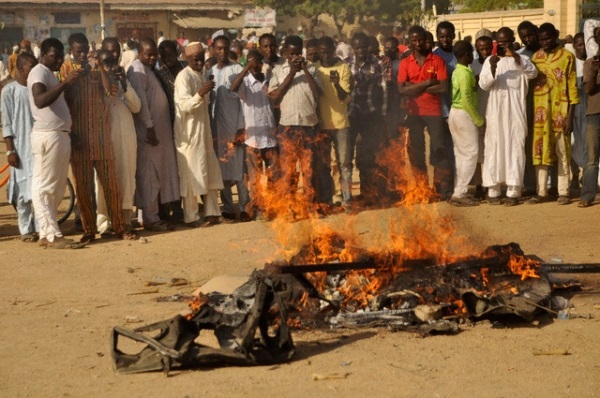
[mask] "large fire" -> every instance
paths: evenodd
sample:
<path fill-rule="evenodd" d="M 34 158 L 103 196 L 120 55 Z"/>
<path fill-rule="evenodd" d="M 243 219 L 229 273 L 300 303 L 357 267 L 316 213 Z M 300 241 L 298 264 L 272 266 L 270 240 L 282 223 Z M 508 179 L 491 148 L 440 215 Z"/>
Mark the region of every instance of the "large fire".
<path fill-rule="evenodd" d="M 337 214 L 323 219 L 320 206 L 313 200 L 314 194 L 310 153 L 302 141 L 284 141 L 279 176 L 272 185 L 265 188 L 265 180 L 250 182 L 258 185 L 254 191 L 260 193 L 254 202 L 270 219 L 280 245 L 275 257 L 280 264 L 297 265 L 373 262 L 373 268 L 353 269 L 342 272 L 308 272 L 306 277 L 324 298 L 339 304 L 340 309 L 346 311 L 380 308 L 384 296 L 386 305 L 395 310 L 407 304 L 407 294 L 412 303 L 446 303 L 456 314 L 464 313 L 462 299 L 445 286 L 437 286 L 433 283 L 412 283 L 413 289 L 403 293 L 391 291 L 407 269 L 428 265 L 441 266 L 474 259 L 485 260 L 487 253 L 467 236 L 458 232 L 451 216 L 441 213 L 436 201 L 437 193 L 431 188 L 428 177 L 413 172 L 407 157 L 407 134 L 401 134 L 400 138 L 391 141 L 377 157 L 381 177 L 385 177 L 388 191 L 395 200 L 386 211 L 357 213 Z M 537 277 L 538 263 L 517 253 L 510 253 L 510 270 L 522 280 Z M 482 292 L 490 288 L 489 269 L 483 267 L 469 277 L 478 287 L 474 290 Z M 305 292 L 295 308 L 301 312 L 318 309 L 320 305 Z M 382 216 L 389 220 L 383 228 Z M 197 300 L 195 307 L 206 303 Z M 300 176 L 303 170 L 309 174 Z"/>

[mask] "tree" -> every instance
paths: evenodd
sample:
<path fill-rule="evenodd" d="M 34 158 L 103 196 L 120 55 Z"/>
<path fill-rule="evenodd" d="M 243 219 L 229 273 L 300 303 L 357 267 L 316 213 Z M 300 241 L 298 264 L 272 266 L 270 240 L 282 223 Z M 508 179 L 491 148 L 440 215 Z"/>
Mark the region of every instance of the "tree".
<path fill-rule="evenodd" d="M 362 0 L 253 0 L 255 5 L 261 7 L 269 7 L 284 15 L 299 15 L 309 18 L 311 22 L 310 30 L 312 31 L 317 24 L 319 15 L 324 14 L 331 15 L 340 33 L 345 25 L 357 21 L 362 21 L 366 18 L 373 17 L 380 23 L 389 24 L 396 22 L 406 25 L 418 22 L 424 13 L 421 9 L 421 0 L 374 0 L 370 1 Z M 444 12 L 449 8 L 450 0 L 425 0 L 426 11 L 431 13 L 431 6 L 435 4 L 439 12 Z"/>
<path fill-rule="evenodd" d="M 509 10 L 521 9 L 538 8 L 544 8 L 544 0 L 456 0 L 455 4 L 464 6 L 463 7 L 460 12 L 481 12 L 486 11 Z"/>

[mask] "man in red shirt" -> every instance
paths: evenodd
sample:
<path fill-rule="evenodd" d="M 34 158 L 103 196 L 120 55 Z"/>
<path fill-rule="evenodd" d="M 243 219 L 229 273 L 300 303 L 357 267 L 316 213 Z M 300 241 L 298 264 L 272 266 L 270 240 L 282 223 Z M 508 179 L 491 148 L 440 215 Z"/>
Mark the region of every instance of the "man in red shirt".
<path fill-rule="evenodd" d="M 415 173 L 427 179 L 427 170 L 425 156 L 425 145 L 424 128 L 427 127 L 430 137 L 431 164 L 434 168 L 434 185 L 441 200 L 446 200 L 451 197 L 453 186 L 451 166 L 449 160 L 449 149 L 445 145 L 444 135 L 447 130 L 444 125 L 441 107 L 441 97 L 448 89 L 447 72 L 445 62 L 440 56 L 432 54 L 430 49 L 425 45 L 426 37 L 426 30 L 419 26 L 413 26 L 408 32 L 413 51 L 411 55 L 401 61 L 398 74 L 398 89 L 400 94 L 408 99 L 408 116 L 406 122 L 409 132 L 410 144 L 408 151 L 411 164 Z"/>

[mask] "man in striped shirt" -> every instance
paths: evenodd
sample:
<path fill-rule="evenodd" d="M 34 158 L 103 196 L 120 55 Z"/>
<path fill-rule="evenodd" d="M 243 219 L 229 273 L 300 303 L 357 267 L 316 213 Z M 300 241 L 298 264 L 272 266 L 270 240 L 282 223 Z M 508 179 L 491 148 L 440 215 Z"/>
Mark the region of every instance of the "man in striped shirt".
<path fill-rule="evenodd" d="M 69 41 L 71 57 L 61 68 L 61 77 L 65 78 L 74 71 L 83 70 L 82 77 L 67 92 L 66 98 L 69 104 L 73 123 L 71 130 L 72 149 L 71 156 L 72 171 L 76 182 L 76 190 L 84 234 L 81 239 L 82 243 L 94 241 L 97 233 L 95 192 L 94 187 L 94 169 L 97 174 L 103 189 L 113 228 L 117 236 L 122 239 L 135 239 L 137 235 L 127 230 L 122 210 L 122 202 L 117 182 L 114 161 L 114 153 L 110 133 L 110 116 L 105 96 L 116 94 L 119 87 L 110 85 L 106 76 L 102 76 L 103 68 L 91 68 L 88 64 L 89 43 L 84 34 L 76 33 L 70 36 Z"/>

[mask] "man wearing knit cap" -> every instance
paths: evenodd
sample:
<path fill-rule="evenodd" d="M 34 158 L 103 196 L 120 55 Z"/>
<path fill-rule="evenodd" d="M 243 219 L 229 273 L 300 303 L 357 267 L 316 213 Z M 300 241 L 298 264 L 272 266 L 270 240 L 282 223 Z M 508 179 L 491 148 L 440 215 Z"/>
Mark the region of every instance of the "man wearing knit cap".
<path fill-rule="evenodd" d="M 25 52 L 29 53 L 33 55 L 33 51 L 31 47 L 31 43 L 30 41 L 25 39 L 26 40 L 22 40 L 20 44 L 21 50 L 20 48 L 19 54 Z"/>
<path fill-rule="evenodd" d="M 220 211 L 218 204 L 218 191 L 223 188 L 220 166 L 213 145 L 208 107 L 210 100 L 210 93 L 215 85 L 214 81 L 205 79 L 203 75 L 205 51 L 200 42 L 192 42 L 185 47 L 184 52 L 188 65 L 176 77 L 174 86 L 175 114 L 174 130 L 181 198 L 183 198 L 184 222 L 191 227 L 206 227 L 219 223 Z M 200 219 L 197 196 L 203 196 L 204 208 L 204 218 Z"/>

